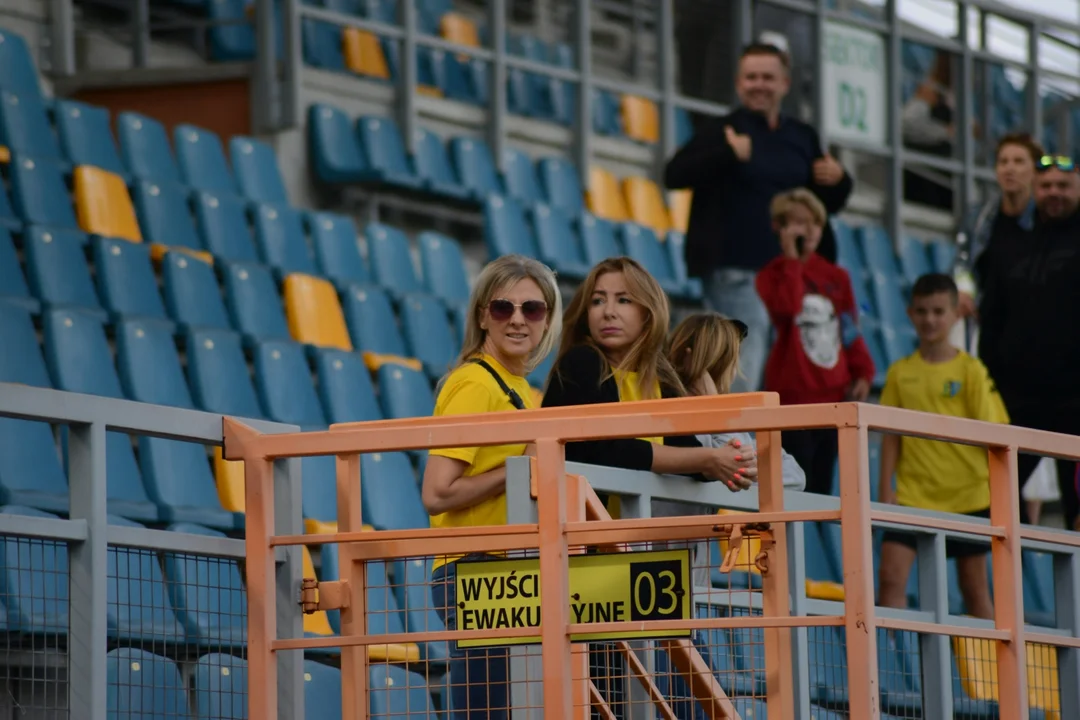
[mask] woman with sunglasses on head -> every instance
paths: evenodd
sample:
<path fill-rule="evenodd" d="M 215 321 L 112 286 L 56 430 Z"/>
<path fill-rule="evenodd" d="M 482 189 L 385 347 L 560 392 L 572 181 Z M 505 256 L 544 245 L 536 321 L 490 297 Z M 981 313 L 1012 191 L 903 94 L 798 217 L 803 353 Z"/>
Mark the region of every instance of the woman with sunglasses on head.
<path fill-rule="evenodd" d="M 434 416 L 523 410 L 534 406 L 533 395 L 525 376 L 553 349 L 558 329 L 551 321 L 560 315 L 561 301 L 554 275 L 548 267 L 531 258 L 511 254 L 490 262 L 481 272 L 469 302 L 464 345 L 455 367 L 439 382 Z M 460 527 L 507 524 L 507 512 L 505 490 L 507 457 L 526 455 L 526 445 L 431 449 L 423 477 L 422 499 L 433 527 Z M 508 654 L 506 648 L 464 650 L 451 643 L 450 704 L 453 720 L 505 720 L 509 715 Z M 449 630 L 457 629 L 455 563 L 461 556 L 435 558 L 432 578 L 434 606 Z"/>
<path fill-rule="evenodd" d="M 654 278 L 631 258 L 609 258 L 594 267 L 575 293 L 564 315 L 560 350 L 548 379 L 542 406 L 546 407 L 621 402 L 686 396 L 686 389 L 663 353 L 670 316 L 667 297 Z M 656 472 L 690 475 L 723 482 L 732 490 L 748 488 L 757 475 L 757 463 L 752 448 L 738 448 L 733 445 L 708 449 L 692 436 L 571 442 L 566 444 L 567 461 Z"/>

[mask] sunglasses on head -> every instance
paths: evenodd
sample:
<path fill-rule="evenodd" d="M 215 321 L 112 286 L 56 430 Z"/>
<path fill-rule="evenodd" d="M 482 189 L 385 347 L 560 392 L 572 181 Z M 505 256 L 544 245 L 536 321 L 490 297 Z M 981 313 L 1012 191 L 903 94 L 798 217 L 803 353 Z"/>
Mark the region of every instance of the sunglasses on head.
<path fill-rule="evenodd" d="M 739 333 L 740 341 L 745 340 L 748 335 L 748 326 L 743 322 L 739 320 L 735 319 L 729 319 L 735 326 Z"/>
<path fill-rule="evenodd" d="M 1076 165 L 1073 159 L 1067 156 L 1059 156 L 1045 155 L 1040 158 L 1036 168 L 1038 172 L 1045 172 L 1052 168 L 1056 168 L 1064 172 L 1074 172 L 1076 169 Z"/>
<path fill-rule="evenodd" d="M 520 308 L 525 321 L 536 322 L 546 319 L 548 312 L 547 304 L 543 301 L 530 300 L 517 304 L 505 299 L 493 299 L 488 306 L 488 310 L 492 319 L 499 322 L 504 322 L 511 319 L 516 309 Z"/>

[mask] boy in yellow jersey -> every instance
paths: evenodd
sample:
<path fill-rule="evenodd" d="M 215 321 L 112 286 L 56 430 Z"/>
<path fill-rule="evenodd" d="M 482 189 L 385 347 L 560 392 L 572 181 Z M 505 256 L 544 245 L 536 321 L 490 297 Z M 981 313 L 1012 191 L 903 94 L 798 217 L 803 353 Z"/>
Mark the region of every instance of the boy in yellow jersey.
<path fill-rule="evenodd" d="M 991 422 L 1008 422 L 1004 405 L 982 362 L 950 344 L 949 335 L 958 318 L 958 289 L 952 278 L 942 273 L 921 276 L 914 285 L 908 312 L 920 341 L 916 352 L 890 366 L 880 404 Z M 885 503 L 983 517 L 989 517 L 989 478 L 987 454 L 985 448 L 887 434 L 882 443 L 879 500 Z M 961 592 L 968 612 L 976 617 L 993 618 L 985 554 L 989 551 L 989 545 L 949 539 L 946 544 L 947 556 L 956 558 Z M 886 607 L 906 608 L 905 590 L 916 553 L 915 535 L 891 530 L 885 534 L 881 552 L 879 604 Z M 896 473 L 895 492 L 892 480 Z"/>

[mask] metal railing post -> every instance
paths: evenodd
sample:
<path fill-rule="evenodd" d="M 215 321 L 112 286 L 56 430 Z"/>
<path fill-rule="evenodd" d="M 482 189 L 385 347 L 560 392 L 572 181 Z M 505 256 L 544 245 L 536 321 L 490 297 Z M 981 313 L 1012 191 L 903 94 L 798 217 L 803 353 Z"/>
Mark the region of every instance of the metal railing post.
<path fill-rule="evenodd" d="M 491 47 L 494 54 L 490 77 L 490 95 L 491 101 L 488 107 L 488 123 L 489 141 L 497 168 L 503 169 L 507 130 L 507 76 L 506 55 L 507 51 L 506 40 L 507 31 L 506 12 L 506 3 L 499 0 L 488 0 Z"/>
<path fill-rule="evenodd" d="M 69 553 L 69 630 L 68 634 L 69 708 L 87 720 L 104 720 L 106 716 L 106 698 L 107 682 L 105 658 L 108 648 L 108 595 L 107 591 L 108 569 L 106 478 L 106 427 L 103 422 L 69 425 L 68 453 L 69 457 L 70 518 L 86 520 L 87 526 L 87 540 L 71 545 Z"/>
<path fill-rule="evenodd" d="M 62 77 L 69 77 L 75 73 L 75 26 L 73 14 L 73 0 L 49 0 L 49 12 L 51 23 L 50 35 L 52 75 Z"/>
<path fill-rule="evenodd" d="M 418 11 L 414 2 L 405 2 L 401 4 L 402 21 L 405 33 L 401 48 L 402 54 L 401 60 L 402 78 L 397 90 L 397 96 L 399 107 L 400 121 L 408 153 L 413 153 L 416 147 L 416 135 L 418 128 L 417 108 L 416 99 L 418 82 L 417 61 L 416 63 Z"/>
<path fill-rule="evenodd" d="M 296 545 L 277 549 L 280 559 L 276 567 L 277 607 L 277 629 L 279 638 L 304 638 L 303 616 L 298 602 L 302 577 L 302 549 Z M 274 462 L 274 511 L 276 532 L 285 535 L 303 534 L 301 461 L 298 457 Z M 291 720 L 304 720 L 304 694 L 303 651 L 282 651 L 277 653 L 278 684 L 277 689 L 279 718 Z"/>
<path fill-rule="evenodd" d="M 660 0 L 659 10 L 658 37 L 659 78 L 661 92 L 660 113 L 660 151 L 658 164 L 661 169 L 677 149 L 674 100 L 676 95 L 675 79 L 676 71 L 675 42 L 674 0 Z"/>
<path fill-rule="evenodd" d="M 304 109 L 301 105 L 301 80 L 303 72 L 303 57 L 302 22 L 300 15 L 300 0 L 282 0 L 284 54 L 280 89 L 279 130 L 297 127 L 301 124 Z"/>
<path fill-rule="evenodd" d="M 592 160 L 592 93 L 591 24 L 589 0 L 574 0 L 576 29 L 574 47 L 580 78 L 577 100 L 577 112 L 574 127 L 575 146 L 574 155 L 584 188 L 588 187 L 589 170 Z"/>
<path fill-rule="evenodd" d="M 887 227 L 894 241 L 903 235 L 903 227 L 902 204 L 903 200 L 903 138 L 900 114 L 902 106 L 901 77 L 902 69 L 902 53 L 901 22 L 898 11 L 898 0 L 890 0 L 888 7 L 889 36 L 888 40 L 887 103 L 887 114 L 890 119 L 889 136 L 891 152 L 888 164 L 889 169 L 887 186 L 885 190 Z"/>
<path fill-rule="evenodd" d="M 253 133 L 268 133 L 277 127 L 278 111 L 276 104 L 279 93 L 276 88 L 277 72 L 276 43 L 274 23 L 273 0 L 255 0 L 254 9 L 254 18 L 256 49 L 252 88 L 253 111 L 251 117 Z"/>

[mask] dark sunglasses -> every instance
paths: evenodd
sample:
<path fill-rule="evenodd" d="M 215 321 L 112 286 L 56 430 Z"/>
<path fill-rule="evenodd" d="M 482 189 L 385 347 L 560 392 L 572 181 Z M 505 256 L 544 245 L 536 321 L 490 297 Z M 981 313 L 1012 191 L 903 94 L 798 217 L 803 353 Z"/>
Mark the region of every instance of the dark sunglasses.
<path fill-rule="evenodd" d="M 1045 172 L 1052 168 L 1056 168 L 1064 172 L 1074 172 L 1076 169 L 1076 165 L 1073 159 L 1067 156 L 1059 156 L 1045 155 L 1040 158 L 1036 168 L 1038 172 Z"/>
<path fill-rule="evenodd" d="M 734 324 L 738 331 L 740 336 L 740 341 L 745 340 L 748 335 L 748 326 L 743 322 L 739 320 L 735 319 L 729 319 Z"/>
<path fill-rule="evenodd" d="M 548 314 L 548 307 L 544 301 L 530 300 L 517 304 L 505 299 L 493 299 L 488 306 L 488 310 L 492 319 L 499 322 L 504 322 L 511 319 L 516 309 L 520 308 L 525 321 L 537 322 L 546 318 Z"/>

